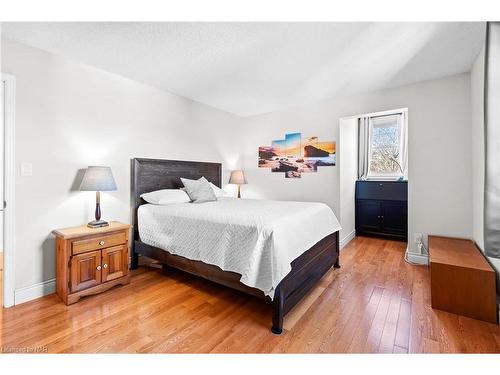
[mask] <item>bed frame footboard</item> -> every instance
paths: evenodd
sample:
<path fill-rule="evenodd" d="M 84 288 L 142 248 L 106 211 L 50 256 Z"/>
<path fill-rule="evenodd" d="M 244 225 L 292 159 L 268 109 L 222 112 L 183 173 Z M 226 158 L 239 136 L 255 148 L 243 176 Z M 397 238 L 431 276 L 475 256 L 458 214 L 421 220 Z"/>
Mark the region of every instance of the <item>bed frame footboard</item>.
<path fill-rule="evenodd" d="M 320 241 L 298 258 L 292 262 L 292 270 L 281 282 L 276 289 L 273 301 L 273 321 L 272 332 L 276 334 L 281 334 L 283 327 L 283 318 L 315 285 L 332 266 L 336 268 L 340 267 L 339 264 L 339 232 L 335 232 Z"/>
<path fill-rule="evenodd" d="M 339 250 L 338 231 L 324 238 L 298 258 L 292 262 L 292 270 L 281 282 L 276 289 L 272 303 L 273 308 L 272 317 L 272 333 L 281 334 L 283 329 L 283 318 L 315 285 L 330 268 L 339 266 Z M 150 246 L 139 241 L 134 241 L 131 267 L 137 267 L 137 261 L 139 254 L 158 261 L 163 264 L 206 279 L 217 283 L 266 300 L 271 301 L 262 291 L 245 285 L 240 282 L 241 275 L 233 272 L 225 271 L 216 266 L 185 258 L 181 256 L 171 254 L 161 249 Z"/>

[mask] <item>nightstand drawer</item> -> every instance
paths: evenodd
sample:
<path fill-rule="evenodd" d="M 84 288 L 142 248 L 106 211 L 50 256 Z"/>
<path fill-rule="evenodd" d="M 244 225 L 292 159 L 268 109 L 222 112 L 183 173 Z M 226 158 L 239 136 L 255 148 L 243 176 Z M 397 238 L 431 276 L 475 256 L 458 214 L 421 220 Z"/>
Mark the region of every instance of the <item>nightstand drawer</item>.
<path fill-rule="evenodd" d="M 90 251 L 97 250 L 113 246 L 124 244 L 127 242 L 127 237 L 125 232 L 121 231 L 113 234 L 104 235 L 97 237 L 74 241 L 72 243 L 72 254 L 74 255 Z"/>

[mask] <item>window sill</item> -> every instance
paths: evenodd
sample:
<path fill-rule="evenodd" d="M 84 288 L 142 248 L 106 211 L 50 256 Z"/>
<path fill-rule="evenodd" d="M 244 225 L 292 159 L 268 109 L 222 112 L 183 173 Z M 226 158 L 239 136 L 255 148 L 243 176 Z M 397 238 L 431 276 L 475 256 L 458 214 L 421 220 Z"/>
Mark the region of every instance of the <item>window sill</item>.
<path fill-rule="evenodd" d="M 407 179 L 399 180 L 399 176 L 398 178 L 390 177 L 371 177 L 364 180 L 365 181 L 373 181 L 378 182 L 376 181 L 385 182 L 405 182 L 409 181 Z"/>

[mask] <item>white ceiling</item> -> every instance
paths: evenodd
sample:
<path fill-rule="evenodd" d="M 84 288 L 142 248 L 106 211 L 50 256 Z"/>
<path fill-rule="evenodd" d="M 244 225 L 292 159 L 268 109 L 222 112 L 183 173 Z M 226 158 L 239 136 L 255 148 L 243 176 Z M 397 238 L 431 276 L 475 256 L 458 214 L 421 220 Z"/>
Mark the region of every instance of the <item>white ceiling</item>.
<path fill-rule="evenodd" d="M 130 78 L 241 116 L 261 114 L 315 101 L 442 77 L 468 71 L 484 42 L 484 23 L 170 23 L 2 23 L 2 33 L 5 37 Z"/>

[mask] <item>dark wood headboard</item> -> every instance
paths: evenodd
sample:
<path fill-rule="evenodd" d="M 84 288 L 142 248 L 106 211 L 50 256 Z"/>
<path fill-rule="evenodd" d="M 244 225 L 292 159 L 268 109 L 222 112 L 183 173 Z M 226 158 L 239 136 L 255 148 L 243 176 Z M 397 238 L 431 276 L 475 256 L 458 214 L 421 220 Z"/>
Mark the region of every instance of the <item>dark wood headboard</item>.
<path fill-rule="evenodd" d="M 183 187 L 180 178 L 197 179 L 203 176 L 209 181 L 221 188 L 222 170 L 222 163 L 170 160 L 156 159 L 132 158 L 131 187 L 132 221 L 134 232 L 134 238 L 138 240 L 137 229 L 137 210 L 139 206 L 145 203 L 140 196 L 144 193 L 162 189 L 174 189 Z"/>

